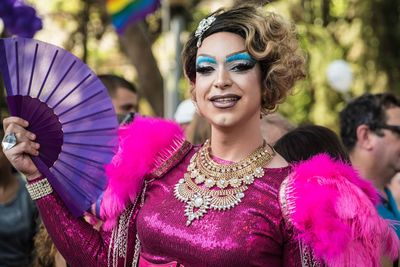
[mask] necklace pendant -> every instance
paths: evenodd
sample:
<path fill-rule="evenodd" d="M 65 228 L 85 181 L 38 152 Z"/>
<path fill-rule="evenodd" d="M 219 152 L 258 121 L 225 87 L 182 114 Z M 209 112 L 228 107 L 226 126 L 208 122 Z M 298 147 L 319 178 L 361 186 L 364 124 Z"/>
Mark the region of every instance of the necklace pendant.
<path fill-rule="evenodd" d="M 222 165 L 214 162 L 210 155 L 209 146 L 209 141 L 206 141 L 203 147 L 193 155 L 188 166 L 183 178 L 178 181 L 174 188 L 174 195 L 180 201 L 185 203 L 184 215 L 187 217 L 186 226 L 190 226 L 194 220 L 200 220 L 210 209 L 214 211 L 226 211 L 231 209 L 240 203 L 244 197 L 244 193 L 250 185 L 254 183 L 256 178 L 262 178 L 265 174 L 264 167 L 272 158 L 274 154 L 269 154 L 265 147 L 265 143 L 246 158 L 237 163 Z"/>
<path fill-rule="evenodd" d="M 211 197 L 207 195 L 202 195 L 198 193 L 196 193 L 187 201 L 187 205 L 185 207 L 185 215 L 187 219 L 186 225 L 189 226 L 192 222 L 193 220 L 202 218 L 207 212 L 210 207 Z"/>

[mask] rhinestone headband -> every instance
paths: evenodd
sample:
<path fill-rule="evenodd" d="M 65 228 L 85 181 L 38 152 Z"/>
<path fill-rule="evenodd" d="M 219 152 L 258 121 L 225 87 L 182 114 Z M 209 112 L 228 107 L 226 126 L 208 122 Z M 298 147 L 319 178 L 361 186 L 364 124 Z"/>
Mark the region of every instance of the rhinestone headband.
<path fill-rule="evenodd" d="M 210 16 L 201 20 L 196 30 L 195 35 L 198 38 L 197 43 L 197 47 L 199 48 L 201 44 L 202 40 L 201 41 L 203 33 L 207 31 L 210 27 L 212 23 L 216 20 L 216 18 L 213 14 L 212 16 Z"/>

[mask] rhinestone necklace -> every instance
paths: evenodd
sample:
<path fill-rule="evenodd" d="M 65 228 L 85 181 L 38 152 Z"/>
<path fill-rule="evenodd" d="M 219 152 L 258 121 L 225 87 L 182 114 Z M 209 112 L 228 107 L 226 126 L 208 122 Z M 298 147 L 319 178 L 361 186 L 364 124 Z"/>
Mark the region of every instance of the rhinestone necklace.
<path fill-rule="evenodd" d="M 218 210 L 228 210 L 239 204 L 244 196 L 244 193 L 256 178 L 260 178 L 264 176 L 264 166 L 273 158 L 274 154 L 267 151 L 267 145 L 265 142 L 246 158 L 236 163 L 224 165 L 219 164 L 213 161 L 210 156 L 210 143 L 208 139 L 199 151 L 194 154 L 191 159 L 183 178 L 179 180 L 174 189 L 174 194 L 177 199 L 185 203 L 185 215 L 187 219 L 186 225 L 189 226 L 193 220 L 202 218 L 209 209 Z"/>

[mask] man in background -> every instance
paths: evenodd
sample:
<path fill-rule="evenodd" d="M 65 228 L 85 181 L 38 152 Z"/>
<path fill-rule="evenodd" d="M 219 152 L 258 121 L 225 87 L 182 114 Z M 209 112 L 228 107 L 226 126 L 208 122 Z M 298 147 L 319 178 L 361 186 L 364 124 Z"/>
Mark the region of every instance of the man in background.
<path fill-rule="evenodd" d="M 98 76 L 103 83 L 107 89 L 110 96 L 120 124 L 125 118 L 126 120 L 128 115 L 132 115 L 138 112 L 138 108 L 139 100 L 138 91 L 134 85 L 123 78 L 122 77 L 110 74 L 104 74 Z"/>
<path fill-rule="evenodd" d="M 359 172 L 362 177 L 371 181 L 378 190 L 381 196 L 382 203 L 377 206 L 378 213 L 384 218 L 400 222 L 400 214 L 392 193 L 387 186 L 396 173 L 400 171 L 400 100 L 394 95 L 387 93 L 380 94 L 366 94 L 351 101 L 340 114 L 341 137 L 344 144 L 348 150 L 352 164 Z M 395 225 L 397 234 L 400 238 L 400 225 Z"/>

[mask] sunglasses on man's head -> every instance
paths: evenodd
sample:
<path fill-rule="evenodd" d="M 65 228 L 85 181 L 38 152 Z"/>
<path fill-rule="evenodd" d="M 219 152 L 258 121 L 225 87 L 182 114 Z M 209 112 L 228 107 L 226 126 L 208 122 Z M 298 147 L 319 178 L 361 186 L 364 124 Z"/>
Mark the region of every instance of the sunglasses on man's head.
<path fill-rule="evenodd" d="M 399 135 L 400 135 L 400 125 L 392 125 L 382 124 L 375 127 L 378 129 L 386 129 L 391 131 Z"/>

